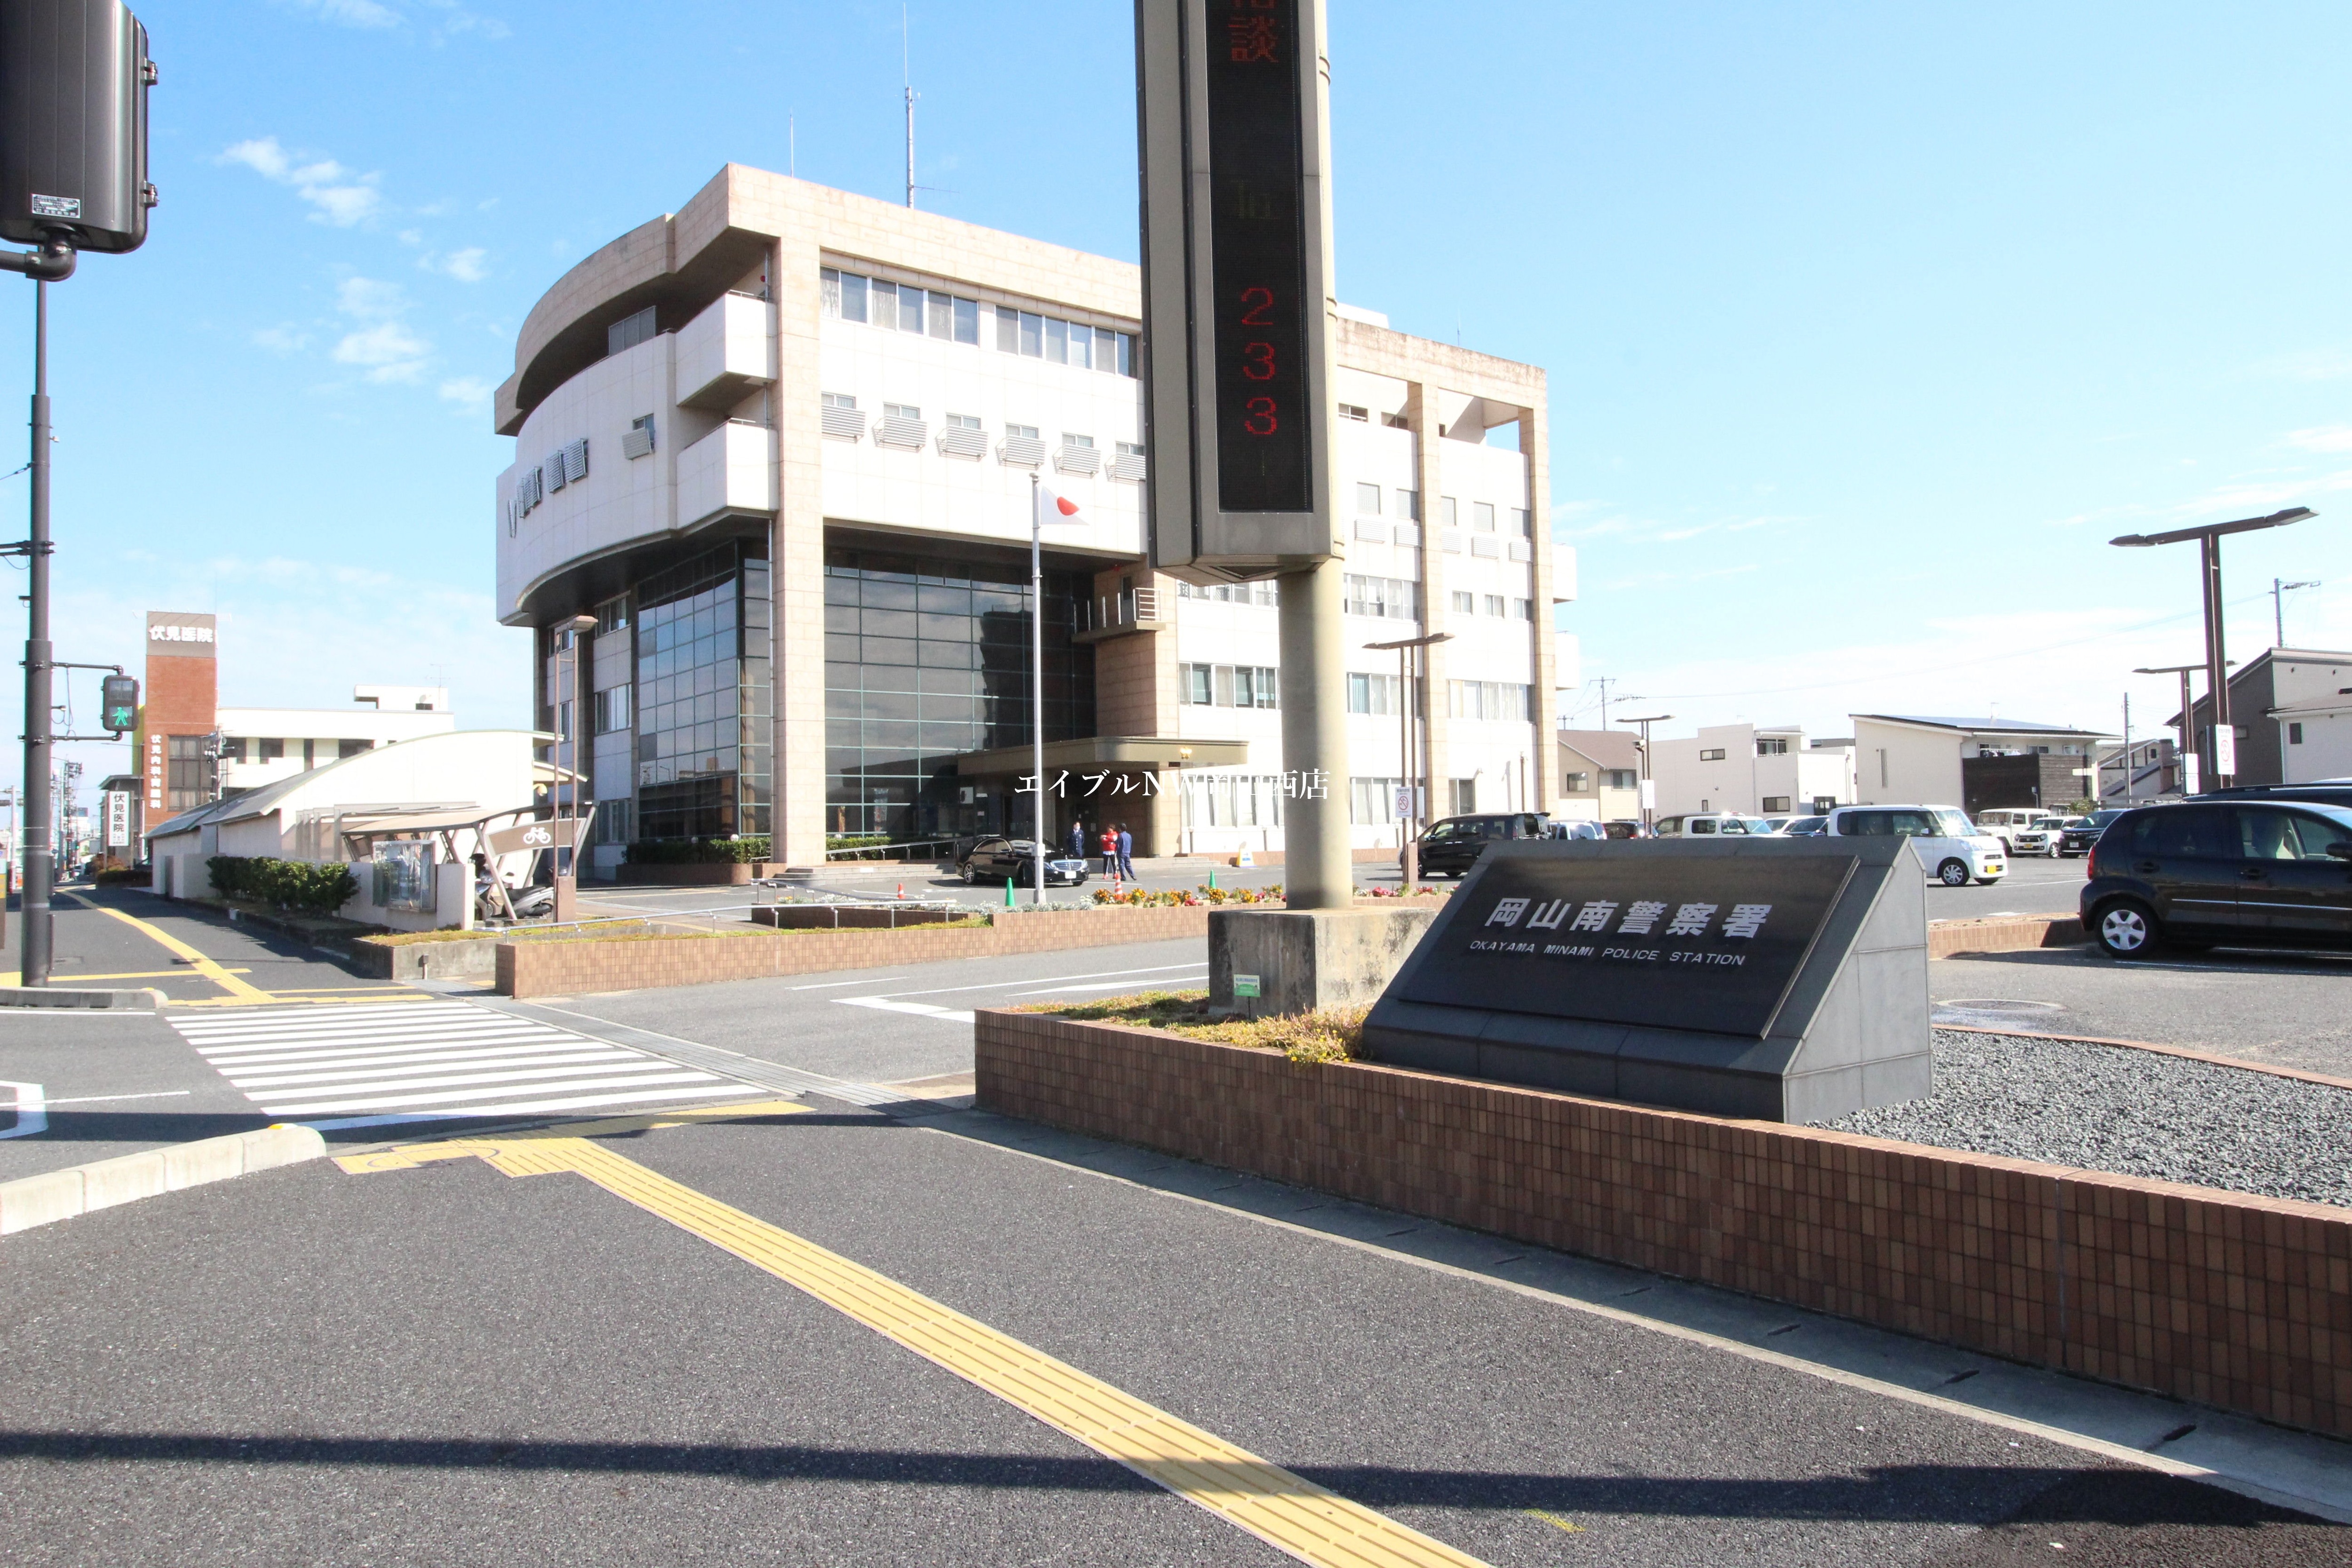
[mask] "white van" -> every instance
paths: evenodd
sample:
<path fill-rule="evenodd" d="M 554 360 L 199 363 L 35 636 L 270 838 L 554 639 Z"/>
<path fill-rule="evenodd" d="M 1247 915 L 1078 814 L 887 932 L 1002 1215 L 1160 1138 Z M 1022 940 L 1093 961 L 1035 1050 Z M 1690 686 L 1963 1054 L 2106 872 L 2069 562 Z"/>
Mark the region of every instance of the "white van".
<path fill-rule="evenodd" d="M 2005 854 L 1999 837 L 1979 831 L 1963 813 L 1948 805 L 1904 805 L 1842 806 L 1830 813 L 1826 832 L 1829 837 L 1906 837 L 1926 875 L 1948 886 L 1959 887 L 1973 881 L 1987 885 L 1998 882 L 2007 872 Z"/>
<path fill-rule="evenodd" d="M 1670 816 L 1657 820 L 1654 829 L 1656 836 L 1662 837 L 1711 836 L 1768 836 L 1774 831 L 1762 818 L 1729 814 L 1708 813 Z"/>
<path fill-rule="evenodd" d="M 1974 822 L 1979 830 L 2000 839 L 2003 847 L 2012 858 L 2021 852 L 2044 853 L 2050 837 L 2045 830 L 2063 825 L 2063 815 L 2042 808 L 1990 808 L 1974 813 Z M 2031 835 L 2031 846 L 2019 844 L 2019 835 Z"/>

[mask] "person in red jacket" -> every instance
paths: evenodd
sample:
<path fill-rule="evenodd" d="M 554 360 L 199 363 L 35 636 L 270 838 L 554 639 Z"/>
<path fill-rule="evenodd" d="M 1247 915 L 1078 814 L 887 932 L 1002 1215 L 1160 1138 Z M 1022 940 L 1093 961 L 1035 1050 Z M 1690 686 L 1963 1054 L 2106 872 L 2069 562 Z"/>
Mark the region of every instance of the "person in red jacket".
<path fill-rule="evenodd" d="M 1102 875 L 1107 879 L 1116 879 L 1118 873 L 1117 833 L 1107 822 L 1099 838 L 1099 850 L 1103 858 Z"/>

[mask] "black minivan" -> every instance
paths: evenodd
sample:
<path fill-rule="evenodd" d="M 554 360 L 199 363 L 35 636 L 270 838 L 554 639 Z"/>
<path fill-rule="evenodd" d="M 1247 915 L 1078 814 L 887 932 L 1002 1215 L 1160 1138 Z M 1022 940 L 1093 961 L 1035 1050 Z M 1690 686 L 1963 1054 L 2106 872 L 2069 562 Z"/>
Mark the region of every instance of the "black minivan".
<path fill-rule="evenodd" d="M 2093 848 L 2079 907 L 2085 931 L 2103 951 L 2116 958 L 2142 957 L 2158 943 L 2194 952 L 2216 945 L 2352 949 L 2352 809 L 2314 803 L 2259 799 L 2220 801 L 2199 800 L 2129 810 L 2107 826 Z"/>
<path fill-rule="evenodd" d="M 1419 873 L 1428 877 L 1465 876 L 1490 842 L 1546 837 L 1547 816 L 1539 813 L 1505 813 L 1449 817 L 1434 823 L 1417 843 Z"/>

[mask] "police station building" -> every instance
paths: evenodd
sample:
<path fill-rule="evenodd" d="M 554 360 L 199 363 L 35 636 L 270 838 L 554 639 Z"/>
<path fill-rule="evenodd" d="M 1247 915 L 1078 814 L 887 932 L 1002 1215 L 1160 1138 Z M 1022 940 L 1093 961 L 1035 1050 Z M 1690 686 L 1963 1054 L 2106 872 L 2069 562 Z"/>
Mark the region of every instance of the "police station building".
<path fill-rule="evenodd" d="M 1146 561 L 1137 267 L 733 164 L 683 205 L 612 241 L 564 275 L 530 313 L 494 414 L 518 460 L 498 481 L 498 595 L 503 621 L 536 629 L 539 721 L 566 768 L 578 746 L 597 805 L 595 867 L 609 876 L 631 842 L 772 834 L 774 859 L 817 863 L 831 835 L 879 834 L 897 843 L 1024 827 L 1033 718 L 1044 722 L 1050 827 L 1126 822 L 1140 854 L 1279 851 L 1283 797 L 1273 584 L 1199 589 L 1151 573 Z M 1402 701 L 1422 704 L 1433 814 L 1548 807 L 1553 689 L 1576 684 L 1573 641 L 1552 633 L 1553 603 L 1573 596 L 1573 555 L 1548 541 L 1545 381 L 1540 369 L 1391 331 L 1376 315 L 1340 308 L 1334 387 L 1347 557 L 1350 806 L 1359 854 L 1394 852 Z M 1078 507 L 1078 521 L 1046 532 L 1044 690 L 1029 689 L 1028 556 L 1032 476 Z M 1362 648 L 1439 630 L 1422 693 L 1402 691 L 1396 655 Z"/>

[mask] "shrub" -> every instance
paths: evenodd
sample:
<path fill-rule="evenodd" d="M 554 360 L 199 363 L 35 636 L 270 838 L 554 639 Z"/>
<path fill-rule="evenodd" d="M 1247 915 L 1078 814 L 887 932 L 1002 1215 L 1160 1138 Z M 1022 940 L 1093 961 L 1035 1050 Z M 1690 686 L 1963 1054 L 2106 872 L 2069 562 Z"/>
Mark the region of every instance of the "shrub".
<path fill-rule="evenodd" d="M 772 837 L 764 834 L 730 838 L 704 838 L 637 842 L 627 846 L 627 863 L 641 865 L 709 864 L 744 864 L 768 861 L 772 857 Z"/>
<path fill-rule="evenodd" d="M 1211 1021 L 1207 1015 L 1207 993 L 1200 991 L 1154 991 L 1085 1002 L 1042 1002 L 1017 1006 L 1013 1010 L 1041 1013 L 1078 1020 L 1110 1022 L 1261 1049 L 1278 1050 L 1297 1063 L 1343 1061 L 1356 1058 L 1360 1049 L 1362 1030 L 1370 1008 L 1325 1009 L 1295 1016 Z"/>
<path fill-rule="evenodd" d="M 110 868 L 96 872 L 93 880 L 97 887 L 111 887 L 131 884 L 145 885 L 152 880 L 152 872 L 142 871 L 129 868 Z"/>
<path fill-rule="evenodd" d="M 274 858 L 215 856 L 206 862 L 213 884 L 222 897 L 320 915 L 331 914 L 358 893 L 358 880 L 348 864 L 282 860 Z"/>

